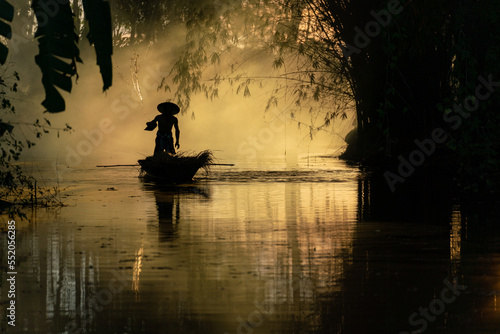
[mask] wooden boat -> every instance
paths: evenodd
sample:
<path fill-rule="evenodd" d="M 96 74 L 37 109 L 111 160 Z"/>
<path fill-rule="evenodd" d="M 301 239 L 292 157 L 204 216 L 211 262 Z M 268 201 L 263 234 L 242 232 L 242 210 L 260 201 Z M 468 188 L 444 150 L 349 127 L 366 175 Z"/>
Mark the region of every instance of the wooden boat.
<path fill-rule="evenodd" d="M 200 168 L 207 169 L 213 160 L 213 156 L 210 150 L 206 150 L 194 155 L 188 155 L 184 153 L 180 153 L 173 155 L 166 153 L 167 152 L 147 157 L 138 161 L 141 167 L 141 176 L 163 182 L 170 183 L 186 183 L 192 181 L 194 176 Z"/>

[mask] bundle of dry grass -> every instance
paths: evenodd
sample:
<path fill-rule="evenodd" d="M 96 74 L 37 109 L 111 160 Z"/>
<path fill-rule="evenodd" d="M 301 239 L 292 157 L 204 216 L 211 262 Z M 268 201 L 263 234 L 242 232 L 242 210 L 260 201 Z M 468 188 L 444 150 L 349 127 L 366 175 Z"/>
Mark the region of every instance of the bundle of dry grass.
<path fill-rule="evenodd" d="M 213 155 L 210 150 L 206 150 L 194 155 L 189 155 L 189 153 L 183 152 L 178 153 L 174 155 L 165 152 L 151 156 L 147 157 L 145 161 L 149 167 L 162 167 L 172 165 L 192 166 L 196 166 L 199 168 L 205 168 L 209 166 L 213 161 Z"/>
<path fill-rule="evenodd" d="M 206 150 L 194 155 L 193 155 L 188 152 L 181 152 L 174 155 L 167 153 L 156 154 L 139 161 L 142 173 L 147 173 L 154 176 L 176 180 L 181 180 L 192 179 L 197 170 L 201 168 L 207 170 L 213 162 L 213 155 L 210 150 Z"/>

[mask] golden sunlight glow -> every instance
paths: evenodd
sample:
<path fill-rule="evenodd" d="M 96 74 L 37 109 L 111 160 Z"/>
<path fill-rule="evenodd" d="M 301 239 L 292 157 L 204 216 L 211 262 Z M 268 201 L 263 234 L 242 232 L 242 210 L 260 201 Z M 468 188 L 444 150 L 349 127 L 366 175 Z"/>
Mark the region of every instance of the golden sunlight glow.
<path fill-rule="evenodd" d="M 138 62 L 139 54 L 135 54 L 133 58 L 131 59 L 132 65 L 131 63 L 132 77 L 132 81 L 134 89 L 140 101 L 143 101 L 143 97 L 142 95 L 138 77 Z"/>
<path fill-rule="evenodd" d="M 450 236 L 450 260 L 452 268 L 452 276 L 456 276 L 458 273 L 461 257 L 461 214 L 459 206 L 455 206 L 452 214 Z"/>
<path fill-rule="evenodd" d="M 139 299 L 139 284 L 140 274 L 142 270 L 142 260 L 144 253 L 144 244 L 141 244 L 141 246 L 135 255 L 135 260 L 133 268 L 132 287 L 132 288 L 135 293 L 135 297 L 137 302 Z"/>
<path fill-rule="evenodd" d="M 312 39 L 318 41 L 327 40 L 332 41 L 334 36 L 335 36 L 335 32 L 332 26 L 321 23 L 320 15 L 324 15 L 317 5 L 312 2 L 310 2 L 309 6 L 303 10 L 302 16 L 302 20 L 299 25 L 299 40 L 302 42 Z"/>

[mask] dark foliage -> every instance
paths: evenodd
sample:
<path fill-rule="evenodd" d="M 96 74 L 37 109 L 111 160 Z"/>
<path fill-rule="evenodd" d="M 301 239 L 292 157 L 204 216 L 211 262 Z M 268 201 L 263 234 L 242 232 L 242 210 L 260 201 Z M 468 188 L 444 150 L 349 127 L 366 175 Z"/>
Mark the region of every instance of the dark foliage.
<path fill-rule="evenodd" d="M 23 216 L 21 208 L 26 205 L 46 205 L 61 204 L 58 198 L 59 188 L 45 188 L 38 186 L 36 179 L 26 174 L 21 166 L 18 162 L 23 151 L 30 148 L 36 143 L 27 138 L 19 140 L 14 131 L 15 127 L 20 126 L 28 127 L 34 134 L 37 139 L 52 131 L 71 131 L 71 127 L 67 123 L 65 128 L 59 129 L 53 128 L 49 120 L 45 118 L 42 120 L 36 120 L 32 123 L 10 123 L 2 121 L 3 117 L 9 118 L 9 115 L 15 114 L 15 108 L 10 100 L 11 94 L 15 94 L 17 90 L 17 83 L 20 79 L 18 74 L 14 72 L 5 71 L 0 74 L 0 212 L 7 212 L 18 215 Z"/>
<path fill-rule="evenodd" d="M 71 8 L 68 0 L 59 4 L 59 8 L 55 9 L 50 5 L 54 3 L 44 0 L 34 0 L 31 5 L 37 17 L 38 27 L 35 36 L 37 38 L 39 46 L 39 54 L 35 57 L 35 61 L 42 71 L 42 82 L 46 93 L 46 97 L 42 104 L 49 112 L 60 112 L 65 110 L 65 103 L 63 98 L 56 88 L 57 87 L 71 93 L 72 85 L 71 79 L 76 73 L 76 61 L 81 62 L 77 45 L 78 37 L 75 32 Z"/>
<path fill-rule="evenodd" d="M 70 92 L 72 88 L 72 77 L 77 75 L 76 62 L 81 62 L 78 46 L 79 37 L 76 33 L 73 18 L 73 14 L 69 0 L 55 2 L 47 0 L 33 0 L 32 4 L 38 23 L 37 30 L 35 36 L 38 40 L 39 52 L 35 59 L 43 74 L 42 81 L 46 93 L 46 97 L 42 104 L 51 113 L 65 111 L 65 102 L 57 88 Z M 112 82 L 112 74 L 111 57 L 112 53 L 111 18 L 109 3 L 101 0 L 89 0 L 84 2 L 85 15 L 89 23 L 90 31 L 88 37 L 90 43 L 95 45 L 97 60 L 104 83 L 103 90 L 109 89 Z"/>
<path fill-rule="evenodd" d="M 112 47 L 113 43 L 112 38 L 111 13 L 109 3 L 108 1 L 98 0 L 83 0 L 84 11 L 89 24 L 89 28 L 88 39 L 90 44 L 94 44 L 97 58 L 97 65 L 99 66 L 103 82 L 103 91 L 107 90 L 112 85 L 112 65 L 111 56 L 113 52 Z"/>
<path fill-rule="evenodd" d="M 11 22 L 14 15 L 14 7 L 5 0 L 0 0 L 0 36 L 10 39 L 12 35 L 12 30 L 9 24 L 4 21 Z M 8 53 L 8 48 L 4 44 L 0 42 L 0 64 L 4 64 L 6 60 Z"/>

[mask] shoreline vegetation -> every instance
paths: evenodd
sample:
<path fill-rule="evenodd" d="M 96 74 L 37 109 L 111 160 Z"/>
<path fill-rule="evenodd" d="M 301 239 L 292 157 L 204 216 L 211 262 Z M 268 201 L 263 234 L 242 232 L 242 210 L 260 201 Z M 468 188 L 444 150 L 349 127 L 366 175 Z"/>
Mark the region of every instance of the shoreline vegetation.
<path fill-rule="evenodd" d="M 34 181 L 33 186 L 18 186 L 14 194 L 12 193 L 1 197 L 0 202 L 0 214 L 7 214 L 12 216 L 16 215 L 22 218 L 26 218 L 24 211 L 27 208 L 56 208 L 65 206 L 61 194 L 64 190 L 57 186 L 51 187 L 38 187 Z"/>
<path fill-rule="evenodd" d="M 436 147 L 431 154 L 422 150 L 417 150 L 413 147 L 408 148 L 397 156 L 378 154 L 372 154 L 368 155 L 354 143 L 348 143 L 345 151 L 337 157 L 341 160 L 361 166 L 365 170 L 370 171 L 372 177 L 384 182 L 388 191 L 397 197 L 400 193 L 415 191 L 411 187 L 416 185 L 420 182 L 426 182 L 433 181 L 429 188 L 440 187 L 446 187 L 453 193 L 449 195 L 469 200 L 483 201 L 488 200 L 496 201 L 500 200 L 500 172 L 477 175 L 473 177 L 465 171 L 464 163 L 460 161 L 459 155 L 443 146 Z M 469 169 L 474 168 L 467 165 Z"/>

